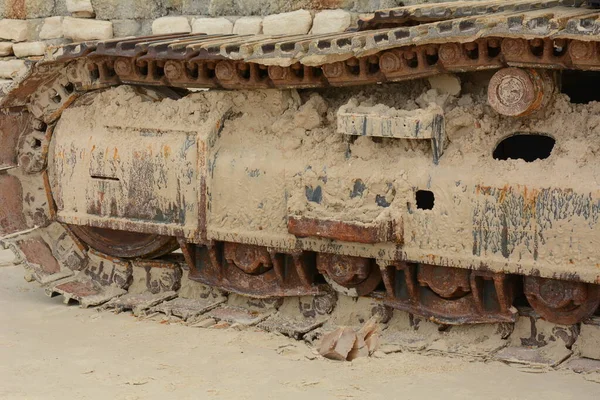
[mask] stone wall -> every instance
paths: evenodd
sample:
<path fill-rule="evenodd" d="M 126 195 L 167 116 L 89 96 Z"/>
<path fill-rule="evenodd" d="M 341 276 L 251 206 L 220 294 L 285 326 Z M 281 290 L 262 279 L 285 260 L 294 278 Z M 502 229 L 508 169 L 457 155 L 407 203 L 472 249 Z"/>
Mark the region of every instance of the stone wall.
<path fill-rule="evenodd" d="M 360 16 L 378 9 L 418 3 L 436 2 L 440 0 L 212 0 L 0 0 L 0 84 L 5 84 L 26 69 L 26 60 L 36 60 L 42 57 L 48 47 L 79 41 L 108 39 L 116 37 L 135 36 L 163 33 L 186 32 L 217 34 L 233 33 L 242 34 L 295 34 L 340 32 L 356 24 Z"/>

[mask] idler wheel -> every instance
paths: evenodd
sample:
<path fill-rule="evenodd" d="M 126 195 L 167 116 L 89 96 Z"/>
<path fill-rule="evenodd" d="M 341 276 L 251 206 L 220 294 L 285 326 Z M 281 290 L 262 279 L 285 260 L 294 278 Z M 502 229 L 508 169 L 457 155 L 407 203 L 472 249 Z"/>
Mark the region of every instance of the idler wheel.
<path fill-rule="evenodd" d="M 470 284 L 470 271 L 465 269 L 443 267 L 425 264 L 420 264 L 418 272 L 418 280 L 420 285 L 429 287 L 434 292 L 441 297 L 447 299 L 454 299 L 462 297 L 471 291 Z"/>
<path fill-rule="evenodd" d="M 554 92 L 555 88 L 554 80 L 551 74 L 545 71 L 532 69 L 506 68 L 497 72 L 491 79 L 488 88 L 488 101 L 491 107 L 499 113 L 503 115 L 516 117 L 525 116 L 543 108 L 548 104 Z"/>
<path fill-rule="evenodd" d="M 110 256 L 121 258 L 155 258 L 172 252 L 179 247 L 176 239 L 172 237 L 116 230 L 87 226 L 69 225 L 70 229 L 76 236 L 93 249 Z"/>
<path fill-rule="evenodd" d="M 524 282 L 524 288 L 525 294 L 529 302 L 535 311 L 548 321 L 559 324 L 568 325 L 575 324 L 592 315 L 598 308 L 600 304 L 600 285 L 596 285 L 582 282 L 565 281 L 538 277 L 526 276 Z"/>
<path fill-rule="evenodd" d="M 381 275 L 380 270 L 376 264 L 370 259 L 365 258 L 322 253 L 317 254 L 317 266 L 318 270 L 335 289 L 339 291 L 339 286 L 346 289 L 340 291 L 350 296 L 364 296 L 374 291 L 381 282 Z"/>

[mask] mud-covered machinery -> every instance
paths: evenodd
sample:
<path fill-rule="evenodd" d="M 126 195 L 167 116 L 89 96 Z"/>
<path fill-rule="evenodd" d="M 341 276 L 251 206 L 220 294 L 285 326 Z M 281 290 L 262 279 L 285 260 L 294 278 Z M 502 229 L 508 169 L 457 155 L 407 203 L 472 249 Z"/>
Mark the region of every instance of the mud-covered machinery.
<path fill-rule="evenodd" d="M 58 49 L 7 90 L 1 99 L 0 130 L 0 239 L 21 255 L 32 275 L 52 293 L 60 293 L 93 306 L 126 293 L 132 265 L 169 267 L 174 251 L 180 247 L 191 279 L 230 292 L 259 298 L 319 295 L 334 290 L 349 296 L 369 296 L 387 306 L 448 324 L 515 321 L 518 306 L 528 304 L 549 322 L 575 324 L 595 314 L 600 303 L 600 163 L 600 120 L 597 100 L 600 14 L 580 1 L 520 0 L 446 3 L 384 10 L 361 22 L 358 30 L 339 34 L 287 36 L 253 36 L 182 34 L 79 43 Z"/>

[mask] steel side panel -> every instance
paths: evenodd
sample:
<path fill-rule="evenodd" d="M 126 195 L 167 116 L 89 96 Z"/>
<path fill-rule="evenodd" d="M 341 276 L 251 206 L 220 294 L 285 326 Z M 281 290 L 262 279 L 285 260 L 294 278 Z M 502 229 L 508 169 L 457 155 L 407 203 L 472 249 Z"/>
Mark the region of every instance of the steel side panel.
<path fill-rule="evenodd" d="M 193 132 L 102 127 L 100 132 L 87 133 L 73 133 L 58 127 L 52 142 L 51 178 L 53 195 L 58 209 L 58 218 L 61 222 L 168 235 L 191 236 L 198 230 L 198 171 L 197 134 Z"/>

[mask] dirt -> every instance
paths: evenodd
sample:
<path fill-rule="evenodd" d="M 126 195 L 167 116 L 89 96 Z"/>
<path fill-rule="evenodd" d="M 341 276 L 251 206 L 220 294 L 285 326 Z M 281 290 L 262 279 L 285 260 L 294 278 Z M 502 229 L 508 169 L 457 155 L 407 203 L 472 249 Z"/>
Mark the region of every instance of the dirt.
<path fill-rule="evenodd" d="M 176 323 L 161 323 L 151 320 L 142 320 L 125 313 L 119 315 L 61 304 L 61 297 L 49 299 L 38 286 L 22 281 L 22 267 L 9 266 L 0 268 L 0 365 L 0 399 L 68 398 L 89 399 L 162 399 L 166 398 L 271 399 L 285 398 L 294 399 L 362 399 L 403 398 L 422 399 L 443 397 L 449 400 L 470 398 L 501 399 L 597 399 L 598 385 L 570 372 L 560 371 L 532 374 L 498 363 L 470 362 L 460 358 L 429 356 L 406 352 L 347 362 L 329 361 L 317 355 L 303 343 L 281 336 L 249 329 L 243 330 L 187 327 Z"/>

